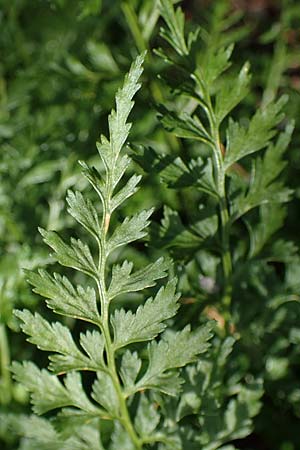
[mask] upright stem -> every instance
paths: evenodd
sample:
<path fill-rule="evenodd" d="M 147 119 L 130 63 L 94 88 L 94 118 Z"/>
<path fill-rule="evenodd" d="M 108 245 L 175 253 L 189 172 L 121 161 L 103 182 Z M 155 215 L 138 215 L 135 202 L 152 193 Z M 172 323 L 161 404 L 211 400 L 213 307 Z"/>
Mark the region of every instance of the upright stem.
<path fill-rule="evenodd" d="M 10 352 L 9 345 L 7 337 L 6 328 L 5 324 L 1 323 L 0 326 L 0 348 L 1 380 L 1 390 L 0 395 L 1 393 L 0 402 L 3 404 L 8 404 L 11 399 L 11 376 L 9 368 L 10 364 Z"/>
<path fill-rule="evenodd" d="M 229 215 L 226 198 L 226 193 L 224 188 L 223 192 L 220 192 L 221 196 L 220 201 L 220 213 L 222 229 L 221 235 L 222 243 L 222 263 L 224 279 L 224 285 L 222 301 L 223 310 L 224 318 L 227 325 L 231 318 L 230 308 L 231 306 L 232 288 L 231 280 L 232 272 L 232 264 L 229 239 L 230 235 L 229 222 Z"/>
<path fill-rule="evenodd" d="M 223 277 L 223 287 L 222 302 L 223 316 L 225 320 L 226 327 L 228 330 L 231 320 L 231 314 L 232 286 L 231 282 L 232 270 L 232 261 L 230 247 L 230 228 L 229 213 L 226 195 L 225 176 L 226 178 L 223 161 L 224 156 L 220 139 L 219 130 L 211 102 L 210 97 L 208 97 L 207 100 L 209 112 L 209 119 L 212 137 L 214 142 L 213 155 L 214 159 L 215 173 L 217 181 L 218 194 L 220 199 L 219 206 L 221 225 L 222 259 Z"/>
<path fill-rule="evenodd" d="M 107 362 L 108 366 L 115 389 L 118 397 L 121 417 L 120 419 L 123 425 L 135 446 L 136 450 L 142 450 L 142 443 L 135 431 L 131 420 L 124 395 L 122 390 L 117 372 L 115 361 L 115 356 L 112 344 L 108 322 L 107 320 L 104 329 L 104 333 L 106 342 Z"/>
<path fill-rule="evenodd" d="M 133 6 L 125 1 L 121 3 L 121 8 L 125 17 L 137 47 L 140 53 L 144 52 L 147 48 L 148 47 L 146 42 L 145 41 L 139 26 L 138 19 L 134 10 Z"/>
<path fill-rule="evenodd" d="M 101 327 L 105 340 L 105 348 L 107 359 L 107 364 L 110 375 L 118 398 L 120 411 L 120 421 L 130 437 L 134 445 L 136 450 L 142 450 L 143 445 L 141 440 L 136 433 L 131 420 L 121 385 L 116 366 L 115 355 L 109 324 L 109 302 L 106 289 L 105 277 L 106 257 L 106 236 L 109 226 L 110 219 L 109 206 L 109 200 L 103 204 L 103 213 L 102 232 L 103 240 L 99 244 L 99 263 L 98 267 L 99 277 L 97 284 L 100 300 L 101 307 L 102 329 Z M 109 179 L 107 183 L 111 183 Z"/>

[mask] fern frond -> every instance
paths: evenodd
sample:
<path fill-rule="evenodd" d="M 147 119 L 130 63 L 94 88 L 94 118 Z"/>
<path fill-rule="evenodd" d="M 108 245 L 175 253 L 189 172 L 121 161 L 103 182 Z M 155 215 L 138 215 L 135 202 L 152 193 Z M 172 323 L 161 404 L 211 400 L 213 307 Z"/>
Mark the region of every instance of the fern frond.
<path fill-rule="evenodd" d="M 40 230 L 46 244 L 50 246 L 58 263 L 89 276 L 96 288 L 75 286 L 64 276 L 58 274 L 50 275 L 45 271 L 27 272 L 28 281 L 33 285 L 35 292 L 46 298 L 47 307 L 59 314 L 86 322 L 93 328 L 81 333 L 78 342 L 68 327 L 57 322 L 51 323 L 38 314 L 33 314 L 28 311 L 17 311 L 16 315 L 21 322 L 21 328 L 29 336 L 28 341 L 36 345 L 39 349 L 51 352 L 49 369 L 61 377 L 37 367 L 32 362 L 14 363 L 12 369 L 17 380 L 25 385 L 30 392 L 34 410 L 38 415 L 54 409 L 62 409 L 59 418 L 63 420 L 92 419 L 96 417 L 113 421 L 114 429 L 111 435 L 111 448 L 118 446 L 118 450 L 127 442 L 131 449 L 141 450 L 148 441 L 151 431 L 157 428 L 160 419 L 146 393 L 138 400 L 138 411 L 133 406 L 133 396 L 143 389 L 153 389 L 173 395 L 178 392 L 183 381 L 179 376 L 178 369 L 195 360 L 197 356 L 208 348 L 207 341 L 211 338 L 210 327 L 203 327 L 197 332 L 191 332 L 189 327 L 168 338 L 165 334 L 157 344 L 155 340 L 166 328 L 168 320 L 174 317 L 179 307 L 179 296 L 176 292 L 176 278 L 168 282 L 153 297 L 149 298 L 134 311 L 121 309 L 110 310 L 112 301 L 118 295 L 138 292 L 156 285 L 156 281 L 166 277 L 170 264 L 169 260 L 160 259 L 134 271 L 131 261 L 125 261 L 120 265 L 114 264 L 111 269 L 110 256 L 117 249 L 146 236 L 153 208 L 139 212 L 111 227 L 111 214 L 135 192 L 141 176 L 133 175 L 118 191 L 118 185 L 131 161 L 129 156 L 120 154 L 126 143 L 131 124 L 126 121 L 133 106 L 133 97 L 140 87 L 138 80 L 142 72 L 143 56 L 139 56 L 132 65 L 123 85 L 116 94 L 116 109 L 112 111 L 108 119 L 109 137 L 101 136 L 97 148 L 105 169 L 101 173 L 81 161 L 83 173 L 99 196 L 101 202 L 100 209 L 80 192 L 69 191 L 67 197 L 68 211 L 74 218 L 97 242 L 96 255 L 84 240 L 71 238 L 69 245 L 55 232 Z M 144 344 L 148 341 L 149 364 L 145 374 L 139 379 L 142 363 L 138 354 L 127 349 L 122 355 L 122 348 L 138 343 Z M 96 378 L 85 391 L 81 374 L 87 371 L 95 373 Z M 147 415 L 151 420 L 147 424 Z"/>

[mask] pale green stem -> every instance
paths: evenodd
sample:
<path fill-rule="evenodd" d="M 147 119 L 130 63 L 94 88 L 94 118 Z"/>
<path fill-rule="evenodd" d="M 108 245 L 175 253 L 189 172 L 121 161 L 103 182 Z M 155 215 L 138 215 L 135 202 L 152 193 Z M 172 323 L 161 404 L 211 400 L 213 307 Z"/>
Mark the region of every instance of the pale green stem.
<path fill-rule="evenodd" d="M 231 282 L 232 272 L 232 260 L 230 248 L 230 220 L 226 193 L 225 180 L 226 176 L 223 163 L 224 156 L 222 150 L 219 131 L 219 127 L 216 120 L 211 101 L 210 96 L 207 96 L 206 100 L 208 107 L 208 115 L 213 141 L 213 153 L 215 172 L 219 197 L 219 206 L 221 225 L 222 258 L 223 280 L 223 289 L 222 300 L 223 316 L 225 320 L 226 328 L 228 329 L 231 319 L 232 284 Z"/>
<path fill-rule="evenodd" d="M 59 217 L 61 212 L 63 208 L 63 201 L 55 198 L 52 198 L 49 202 L 49 209 L 48 218 L 47 229 L 50 230 L 54 230 L 58 229 L 59 221 Z"/>
<path fill-rule="evenodd" d="M 105 341 L 105 348 L 107 359 L 107 365 L 119 402 L 120 417 L 119 419 L 125 429 L 130 437 L 134 445 L 136 450 L 142 450 L 143 445 L 142 442 L 136 433 L 130 417 L 126 402 L 126 397 L 123 392 L 117 371 L 115 359 L 115 352 L 113 346 L 109 323 L 109 300 L 107 295 L 105 279 L 106 255 L 106 236 L 109 226 L 110 221 L 109 200 L 103 201 L 103 209 L 102 232 L 103 239 L 99 243 L 99 254 L 98 277 L 97 284 L 101 307 L 101 318 L 102 320 L 101 329 L 103 333 Z M 110 180 L 108 176 L 107 182 L 110 186 Z"/>
<path fill-rule="evenodd" d="M 137 47 L 140 53 L 143 53 L 147 48 L 148 47 L 141 32 L 138 22 L 138 18 L 137 17 L 134 9 L 132 5 L 131 5 L 125 1 L 124 0 L 121 4 L 121 8 L 126 19 L 128 25 L 135 41 Z"/>
<path fill-rule="evenodd" d="M 2 323 L 0 326 L 0 350 L 1 372 L 1 404 L 9 404 L 11 400 L 12 393 L 12 389 L 11 374 L 9 369 L 10 363 L 10 352 L 9 345 L 7 337 L 6 326 Z"/>
<path fill-rule="evenodd" d="M 222 231 L 221 229 L 222 252 L 223 282 L 224 283 L 222 301 L 223 313 L 226 326 L 231 319 L 231 314 L 230 310 L 231 306 L 232 290 L 231 278 L 232 274 L 232 263 L 230 247 L 230 225 L 229 214 L 226 195 L 225 182 L 225 173 L 221 164 L 218 174 L 218 191 L 220 199 L 219 202 L 219 206 Z M 222 155 L 218 137 L 216 141 L 216 150 Z"/>
<path fill-rule="evenodd" d="M 142 443 L 140 439 L 137 435 L 134 429 L 129 413 L 126 402 L 126 398 L 123 393 L 119 378 L 117 372 L 115 361 L 115 356 L 110 332 L 109 325 L 109 303 L 105 299 L 103 295 L 103 287 L 104 279 L 100 279 L 98 284 L 98 288 L 100 299 L 102 295 L 102 330 L 104 335 L 108 369 L 116 392 L 118 398 L 120 411 L 120 420 L 135 446 L 136 450 L 142 450 Z"/>
<path fill-rule="evenodd" d="M 223 292 L 222 303 L 224 310 L 224 318 L 226 322 L 230 321 L 231 317 L 230 308 L 231 307 L 232 289 L 231 279 L 232 273 L 232 263 L 229 238 L 230 238 L 230 227 L 229 214 L 227 205 L 225 189 L 219 194 L 223 195 L 220 198 L 220 213 L 222 229 L 222 263 L 224 279 L 224 288 Z"/>

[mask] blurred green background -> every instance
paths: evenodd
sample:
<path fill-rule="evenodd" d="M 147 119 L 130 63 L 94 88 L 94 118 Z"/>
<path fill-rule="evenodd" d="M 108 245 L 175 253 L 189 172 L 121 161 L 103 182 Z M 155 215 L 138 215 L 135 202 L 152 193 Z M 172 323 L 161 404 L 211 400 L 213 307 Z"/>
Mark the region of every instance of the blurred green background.
<path fill-rule="evenodd" d="M 82 159 L 96 164 L 95 142 L 100 132 L 107 132 L 107 115 L 113 104 L 115 92 L 134 57 L 144 49 L 148 50 L 142 90 L 137 99 L 132 119 L 134 123 L 130 141 L 153 147 L 160 152 L 179 154 L 185 151 L 184 144 L 163 130 L 157 119 L 155 104 L 169 102 L 171 97 L 159 76 L 163 71 L 163 62 L 151 51 L 161 43 L 158 33 L 160 22 L 156 0 L 109 1 L 105 0 L 1 0 L 0 5 L 0 247 L 0 404 L 3 412 L 26 413 L 30 410 L 26 393 L 12 381 L 7 367 L 13 359 L 40 358 L 40 354 L 26 342 L 12 313 L 13 308 L 23 306 L 44 311 L 44 307 L 26 284 L 22 269 L 39 267 L 53 263 L 37 231 L 37 227 L 76 233 L 75 223 L 66 214 L 64 201 L 66 190 L 76 184 L 77 190 L 86 188 L 77 161 Z M 245 115 L 259 104 L 281 93 L 290 95 L 285 116 L 297 119 L 293 142 L 288 151 L 287 180 L 294 193 L 281 233 L 287 239 L 299 244 L 299 211 L 300 128 L 297 122 L 300 114 L 300 3 L 296 0 L 276 1 L 258 0 L 214 1 L 186 0 L 181 3 L 188 22 L 194 22 L 212 31 L 223 42 L 235 40 L 234 62 L 238 67 L 246 60 L 250 61 L 253 75 L 251 91 L 238 114 Z M 296 256 L 289 264 L 278 263 L 275 267 L 276 278 L 271 289 L 257 294 L 263 285 L 254 287 L 247 287 L 244 318 L 245 336 L 236 356 L 237 364 L 245 364 L 266 377 L 264 402 L 251 436 L 235 444 L 239 449 L 280 450 L 296 450 L 300 448 L 300 323 L 299 319 L 300 267 Z M 156 206 L 155 221 L 160 222 L 164 203 L 180 211 L 185 217 L 190 216 L 179 194 L 164 187 L 156 177 L 145 176 L 142 190 L 128 208 Z M 2 423 L 0 427 L 1 448 L 17 449 L 17 438 L 9 425 Z M 262 298 L 273 305 L 276 298 L 283 307 L 276 309 L 270 325 L 267 309 L 263 314 Z M 231 28 L 222 30 L 220 19 L 222 15 L 236 17 Z M 137 247 L 132 250 L 137 263 L 149 258 Z M 254 347 L 252 339 L 255 333 L 258 339 Z M 280 289 L 285 301 L 280 302 Z M 195 269 L 191 267 L 191 280 Z M 194 294 L 184 291 L 185 296 Z"/>

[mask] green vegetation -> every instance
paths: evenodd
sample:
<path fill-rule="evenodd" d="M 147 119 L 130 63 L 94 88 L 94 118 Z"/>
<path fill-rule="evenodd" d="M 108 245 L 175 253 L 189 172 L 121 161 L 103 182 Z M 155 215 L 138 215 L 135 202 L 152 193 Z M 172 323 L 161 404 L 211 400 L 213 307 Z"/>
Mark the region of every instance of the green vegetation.
<path fill-rule="evenodd" d="M 38 2 L 4 0 L 0 7 L 1 36 L 0 97 L 1 184 L 0 189 L 0 436 L 1 448 L 25 450 L 93 449 L 98 450 L 295 450 L 299 448 L 300 365 L 300 329 L 299 320 L 300 278 L 299 241 L 297 222 L 298 201 L 299 85 L 299 36 L 300 8 L 295 1 L 281 0 L 276 7 L 263 2 L 237 6 L 234 2 L 180 2 L 172 0 L 83 1 L 53 0 Z"/>

